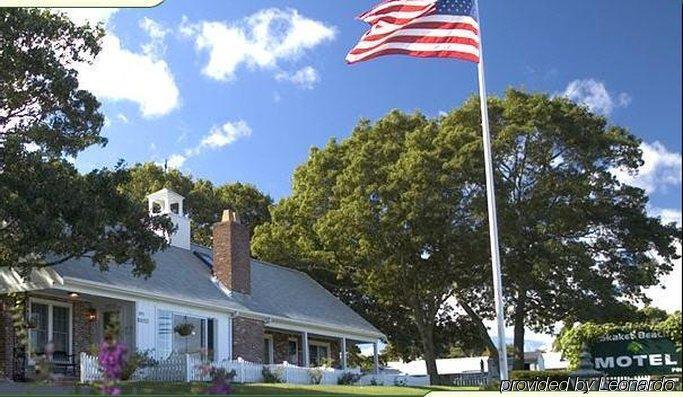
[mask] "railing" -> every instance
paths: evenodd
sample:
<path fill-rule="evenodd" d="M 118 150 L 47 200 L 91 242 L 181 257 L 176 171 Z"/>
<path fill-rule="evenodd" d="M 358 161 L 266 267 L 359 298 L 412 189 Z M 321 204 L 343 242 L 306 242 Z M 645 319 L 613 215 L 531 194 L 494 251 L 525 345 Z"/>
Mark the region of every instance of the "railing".
<path fill-rule="evenodd" d="M 452 384 L 455 386 L 480 386 L 488 384 L 488 374 L 479 372 L 480 373 L 465 373 L 453 375 L 452 380 Z"/>
<path fill-rule="evenodd" d="M 252 383 L 263 382 L 262 370 L 264 366 L 269 368 L 272 373 L 277 374 L 281 382 L 293 384 L 312 384 L 312 371 L 321 371 L 320 384 L 337 384 L 340 377 L 347 372 L 362 374 L 358 368 L 343 370 L 325 367 L 311 368 L 299 367 L 288 363 L 264 365 L 245 361 L 241 359 L 212 362 L 204 362 L 199 355 L 179 354 L 158 361 L 157 365 L 137 369 L 133 375 L 133 380 L 176 382 L 209 381 L 209 376 L 201 367 L 208 365 L 225 369 L 229 371 L 235 370 L 234 381 L 240 383 Z M 383 375 L 365 375 L 360 378 L 359 384 L 412 385 L 429 385 L 429 377 L 414 377 L 390 374 Z M 100 380 L 102 376 L 97 358 L 81 352 L 80 363 L 81 382 L 86 383 Z"/>

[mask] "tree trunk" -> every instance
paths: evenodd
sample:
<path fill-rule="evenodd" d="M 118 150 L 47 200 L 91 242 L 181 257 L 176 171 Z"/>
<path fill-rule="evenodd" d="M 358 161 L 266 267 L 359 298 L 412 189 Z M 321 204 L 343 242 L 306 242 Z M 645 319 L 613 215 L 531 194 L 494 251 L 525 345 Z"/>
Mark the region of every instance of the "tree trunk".
<path fill-rule="evenodd" d="M 524 370 L 524 349 L 525 327 L 525 311 L 526 291 L 520 291 L 517 301 L 514 313 L 514 339 L 513 343 L 514 349 L 514 353 L 513 370 Z"/>
<path fill-rule="evenodd" d="M 427 318 L 426 321 L 418 321 L 417 327 L 420 335 L 423 353 L 423 359 L 425 360 L 427 372 L 430 378 L 430 382 L 432 385 L 436 385 L 440 384 L 440 379 L 438 373 L 436 362 L 436 356 L 433 335 L 433 325 Z"/>
<path fill-rule="evenodd" d="M 485 344 L 489 351 L 490 357 L 497 359 L 498 355 L 497 347 L 490 337 L 488 331 L 481 318 L 461 296 L 457 295 L 456 297 L 459 304 L 470 318 L 476 325 L 481 339 Z"/>

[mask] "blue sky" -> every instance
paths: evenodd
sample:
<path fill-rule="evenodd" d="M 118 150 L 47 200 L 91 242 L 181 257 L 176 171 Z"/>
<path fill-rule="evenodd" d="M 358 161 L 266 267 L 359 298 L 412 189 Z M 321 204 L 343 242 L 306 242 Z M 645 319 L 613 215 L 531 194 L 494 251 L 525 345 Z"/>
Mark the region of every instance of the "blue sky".
<path fill-rule="evenodd" d="M 165 162 L 218 184 L 235 181 L 250 182 L 277 199 L 289 194 L 292 171 L 307 158 L 310 147 L 324 145 L 331 137 L 344 138 L 361 117 L 375 119 L 394 108 L 410 111 L 418 109 L 431 116 L 453 108 L 477 90 L 475 65 L 467 62 L 387 57 L 353 66 L 344 65 L 344 56 L 367 27 L 353 18 L 373 5 L 375 0 L 349 1 L 344 0 L 270 1 L 244 0 L 195 2 L 168 0 L 153 9 L 69 10 L 74 21 L 104 22 L 107 32 L 104 47 L 94 66 L 82 67 L 83 85 L 98 95 L 108 120 L 103 133 L 110 140 L 107 148 L 90 148 L 75 160 L 81 170 L 114 165 L 120 157 L 131 164 L 146 161 Z M 644 188 L 651 193 L 651 213 L 681 222 L 681 35 L 680 0 L 581 0 L 566 2 L 539 0 L 484 0 L 480 4 L 488 89 L 494 95 L 511 86 L 571 97 L 608 116 L 612 122 L 626 127 L 643 139 L 646 164 L 638 177 L 619 176 Z M 680 308 L 680 281 L 677 287 Z"/>

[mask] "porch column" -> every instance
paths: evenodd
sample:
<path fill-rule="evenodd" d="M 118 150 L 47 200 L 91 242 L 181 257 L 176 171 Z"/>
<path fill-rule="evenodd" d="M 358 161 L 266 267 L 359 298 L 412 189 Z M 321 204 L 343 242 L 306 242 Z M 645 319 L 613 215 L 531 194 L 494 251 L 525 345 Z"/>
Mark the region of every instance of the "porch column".
<path fill-rule="evenodd" d="M 347 368 L 347 341 L 345 337 L 341 337 L 341 366 L 342 370 L 346 370 Z"/>
<path fill-rule="evenodd" d="M 373 344 L 373 354 L 374 372 L 375 374 L 379 374 L 379 360 L 378 356 L 379 352 L 378 351 L 379 349 L 378 344 L 378 340 L 375 340 Z"/>
<path fill-rule="evenodd" d="M 310 364 L 309 359 L 309 346 L 308 335 L 307 331 L 303 331 L 302 334 L 302 350 L 303 358 L 302 363 L 303 361 L 303 367 L 309 367 Z"/>

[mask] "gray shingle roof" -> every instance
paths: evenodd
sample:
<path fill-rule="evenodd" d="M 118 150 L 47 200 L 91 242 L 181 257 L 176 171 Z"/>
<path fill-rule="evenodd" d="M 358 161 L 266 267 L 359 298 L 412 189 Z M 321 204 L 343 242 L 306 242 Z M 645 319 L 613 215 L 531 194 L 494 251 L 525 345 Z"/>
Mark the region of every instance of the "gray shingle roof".
<path fill-rule="evenodd" d="M 353 329 L 363 333 L 379 334 L 377 329 L 303 272 L 255 260 L 251 260 L 251 296 L 234 293 L 226 294 L 213 282 L 209 266 L 191 251 L 175 247 L 170 247 L 155 254 L 156 269 L 148 279 L 132 276 L 130 265 L 111 266 L 109 271 L 103 272 L 93 266 L 88 258 L 75 259 L 53 267 L 61 276 L 65 277 L 104 284 L 132 291 L 164 296 L 176 299 L 200 302 L 232 311 L 245 311 L 257 313 L 267 317 L 277 317 L 303 323 L 313 323 L 333 328 Z M 192 250 L 210 257 L 212 251 L 204 247 L 193 245 Z"/>

